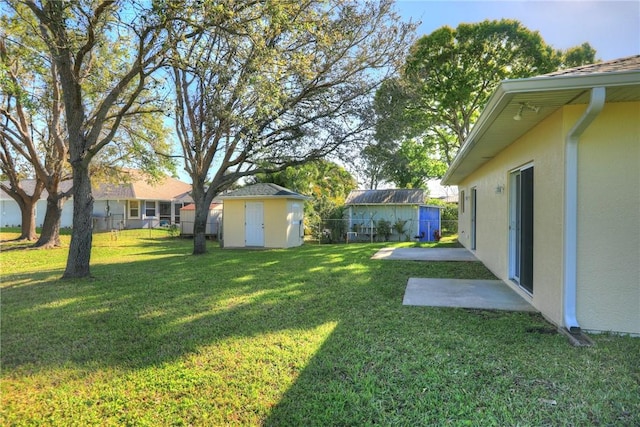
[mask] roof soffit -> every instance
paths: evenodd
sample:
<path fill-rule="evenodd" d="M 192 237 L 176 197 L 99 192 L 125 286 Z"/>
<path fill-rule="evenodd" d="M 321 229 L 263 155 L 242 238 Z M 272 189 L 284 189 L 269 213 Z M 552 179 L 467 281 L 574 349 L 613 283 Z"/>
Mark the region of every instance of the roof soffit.
<path fill-rule="evenodd" d="M 607 87 L 607 102 L 631 102 L 640 100 L 640 70 L 631 72 L 611 73 L 592 75 L 545 77 L 503 81 L 490 98 L 480 117 L 442 181 L 443 185 L 455 185 L 479 167 L 563 106 L 578 104 L 588 104 L 591 88 L 601 86 Z M 520 122 L 513 119 L 520 107 L 521 102 L 539 108 L 539 112 L 524 109 Z"/>

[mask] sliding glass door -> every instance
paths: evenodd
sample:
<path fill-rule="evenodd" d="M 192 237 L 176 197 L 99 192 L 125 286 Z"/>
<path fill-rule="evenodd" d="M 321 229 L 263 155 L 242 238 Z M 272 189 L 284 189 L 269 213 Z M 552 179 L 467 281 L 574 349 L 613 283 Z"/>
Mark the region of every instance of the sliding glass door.
<path fill-rule="evenodd" d="M 511 173 L 510 182 L 510 228 L 509 232 L 510 238 L 509 256 L 510 260 L 509 265 L 510 278 L 529 293 L 533 294 L 533 273 L 534 241 L 533 237 L 534 225 L 533 210 L 534 196 L 534 170 L 533 165 L 528 165 Z"/>

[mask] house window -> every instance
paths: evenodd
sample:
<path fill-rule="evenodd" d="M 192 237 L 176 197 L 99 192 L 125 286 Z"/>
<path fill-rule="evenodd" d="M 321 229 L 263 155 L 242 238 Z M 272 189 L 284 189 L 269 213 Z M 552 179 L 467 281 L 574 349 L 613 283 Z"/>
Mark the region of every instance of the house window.
<path fill-rule="evenodd" d="M 140 216 L 140 202 L 137 200 L 130 200 L 129 203 L 129 218 L 139 218 Z"/>
<path fill-rule="evenodd" d="M 146 201 L 145 204 L 145 216 L 148 217 L 155 217 L 156 215 L 156 205 L 155 201 Z"/>
<path fill-rule="evenodd" d="M 170 202 L 160 202 L 159 205 L 160 225 L 170 225 L 171 223 L 171 211 L 172 203 Z"/>
<path fill-rule="evenodd" d="M 461 191 L 459 197 L 460 209 L 460 213 L 464 213 L 465 211 L 465 190 Z"/>

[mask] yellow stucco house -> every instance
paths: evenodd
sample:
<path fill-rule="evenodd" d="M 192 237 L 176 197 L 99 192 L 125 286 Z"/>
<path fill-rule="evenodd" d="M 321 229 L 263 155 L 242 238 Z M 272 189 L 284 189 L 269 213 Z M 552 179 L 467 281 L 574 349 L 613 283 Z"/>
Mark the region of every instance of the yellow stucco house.
<path fill-rule="evenodd" d="M 242 188 L 222 196 L 223 204 L 223 244 L 225 248 L 288 248 L 302 245 L 304 240 L 304 201 L 310 198 L 277 185 L 269 183 L 261 183 Z"/>
<path fill-rule="evenodd" d="M 459 240 L 495 274 L 526 299 L 550 321 L 575 333 L 584 330 L 640 334 L 640 55 L 571 69 L 533 78 L 503 81 L 494 92 L 443 180 L 443 184 L 459 186 Z"/>

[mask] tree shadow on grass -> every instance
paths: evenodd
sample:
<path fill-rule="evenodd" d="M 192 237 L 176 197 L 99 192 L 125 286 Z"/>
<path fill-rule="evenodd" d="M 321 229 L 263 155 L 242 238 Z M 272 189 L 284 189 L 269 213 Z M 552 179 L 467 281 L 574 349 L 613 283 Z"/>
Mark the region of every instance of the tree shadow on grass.
<path fill-rule="evenodd" d="M 527 332 L 545 324 L 541 316 L 511 312 L 487 318 L 464 310 L 401 306 L 402 297 L 408 277 L 454 277 L 459 271 L 478 276 L 489 274 L 479 263 L 461 269 L 456 263 L 381 262 L 369 259 L 381 245 L 308 246 L 293 250 L 244 251 L 214 249 L 204 256 L 190 257 L 185 246 L 157 247 L 164 252 L 144 261 L 112 264 L 103 261 L 92 267 L 95 279 L 59 281 L 47 270 L 33 275 L 30 279 L 6 277 L 2 295 L 2 376 L 25 377 L 69 367 L 87 370 L 113 368 L 119 371 L 141 371 L 178 362 L 176 370 L 190 357 L 203 352 L 207 364 L 197 371 L 196 383 L 215 374 L 225 379 L 232 393 L 246 392 L 237 377 L 244 375 L 229 360 L 254 357 L 266 369 L 295 371 L 292 384 L 253 384 L 275 401 L 262 405 L 251 415 L 267 425 L 340 425 L 387 424 L 422 425 L 445 420 L 479 420 L 483 413 L 494 417 L 495 424 L 514 424 L 527 418 L 500 418 L 499 408 L 506 414 L 554 410 L 540 407 L 537 398 L 546 396 L 549 381 L 541 381 L 544 372 L 538 366 L 547 357 L 565 364 L 566 343 L 560 338 Z M 256 345 L 269 345 L 284 358 L 292 357 L 304 338 L 318 343 L 309 357 L 284 362 L 262 358 Z M 545 350 L 517 366 L 510 365 L 511 356 L 540 348 Z M 271 342 L 263 338 L 272 335 L 287 336 L 292 342 Z M 232 353 L 225 363 L 218 363 L 217 351 Z M 522 402 L 534 395 L 533 404 L 518 406 Z M 289 388 L 274 393 L 266 388 Z M 216 409 L 223 413 L 234 411 L 228 408 Z M 312 336 L 321 329 L 326 336 Z"/>
<path fill-rule="evenodd" d="M 135 368 L 166 362 L 196 350 L 201 346 L 230 337 L 241 336 L 250 337 L 269 332 L 294 328 L 313 328 L 324 323 L 341 319 L 344 302 L 336 304 L 336 297 L 344 301 L 345 292 L 360 291 L 352 282 L 368 283 L 367 273 L 350 273 L 350 289 L 341 288 L 345 274 L 338 269 L 348 263 L 341 252 L 333 257 L 312 248 L 301 253 L 293 251 L 272 251 L 254 252 L 248 257 L 246 251 L 215 250 L 204 256 L 193 257 L 170 248 L 154 253 L 153 260 L 98 264 L 92 266 L 93 279 L 59 280 L 54 272 L 43 271 L 29 276 L 16 275 L 16 284 L 9 276 L 4 278 L 5 286 L 2 292 L 2 364 L 6 371 L 26 364 L 36 367 L 56 366 L 68 363 Z M 353 250 L 347 255 L 357 257 L 358 250 Z"/>

